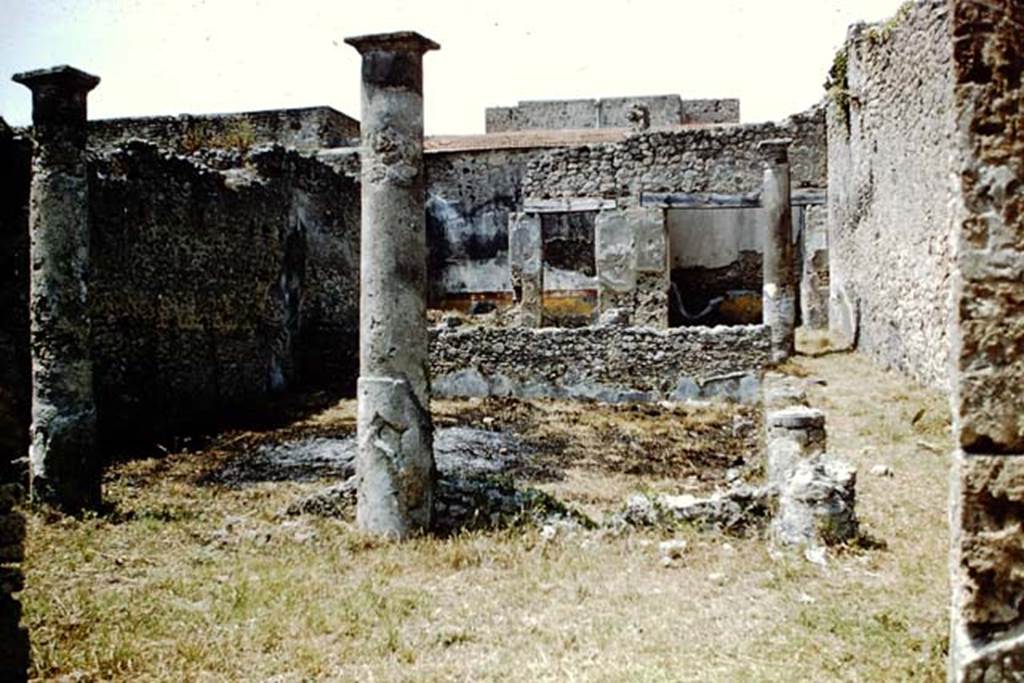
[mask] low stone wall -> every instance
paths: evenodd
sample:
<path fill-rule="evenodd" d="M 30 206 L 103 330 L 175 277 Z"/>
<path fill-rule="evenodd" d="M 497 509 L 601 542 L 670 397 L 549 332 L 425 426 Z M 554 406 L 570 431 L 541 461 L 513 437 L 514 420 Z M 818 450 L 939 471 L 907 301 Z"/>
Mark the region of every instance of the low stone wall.
<path fill-rule="evenodd" d="M 749 402 L 757 401 L 761 374 L 769 360 L 770 342 L 768 329 L 763 326 L 742 326 L 661 330 L 607 326 L 579 328 L 497 328 L 433 329 L 431 339 L 432 392 L 438 397 L 499 396 L 588 399 L 610 402 L 642 402 L 662 400 L 684 400 L 723 396 Z"/>
<path fill-rule="evenodd" d="M 359 121 L 329 107 L 302 108 L 219 114 L 166 116 L 96 120 L 89 123 L 89 143 L 91 147 L 111 146 L 133 139 L 140 139 L 179 151 L 189 152 L 206 148 L 242 149 L 263 144 L 277 144 L 290 148 L 311 150 L 322 147 L 338 147 L 352 145 L 360 136 Z"/>

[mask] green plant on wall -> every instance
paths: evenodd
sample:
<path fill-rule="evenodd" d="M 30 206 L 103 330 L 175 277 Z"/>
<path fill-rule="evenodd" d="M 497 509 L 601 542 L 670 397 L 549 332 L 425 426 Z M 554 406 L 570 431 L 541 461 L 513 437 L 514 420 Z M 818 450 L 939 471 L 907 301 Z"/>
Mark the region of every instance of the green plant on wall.
<path fill-rule="evenodd" d="M 255 144 L 256 138 L 256 128 L 248 121 L 242 120 L 229 123 L 222 127 L 213 126 L 208 121 L 193 121 L 188 124 L 181 140 L 181 149 L 187 153 L 191 153 L 201 149 L 226 149 L 245 152 Z"/>
<path fill-rule="evenodd" d="M 836 54 L 824 85 L 828 97 L 834 105 L 837 118 L 844 126 L 848 134 L 850 126 L 850 95 L 848 77 L 848 51 L 844 45 Z"/>
<path fill-rule="evenodd" d="M 892 17 L 885 21 L 872 26 L 865 31 L 866 37 L 873 42 L 878 43 L 883 43 L 888 41 L 891 37 L 893 33 L 909 15 L 913 6 L 913 1 L 909 0 L 904 2 Z"/>

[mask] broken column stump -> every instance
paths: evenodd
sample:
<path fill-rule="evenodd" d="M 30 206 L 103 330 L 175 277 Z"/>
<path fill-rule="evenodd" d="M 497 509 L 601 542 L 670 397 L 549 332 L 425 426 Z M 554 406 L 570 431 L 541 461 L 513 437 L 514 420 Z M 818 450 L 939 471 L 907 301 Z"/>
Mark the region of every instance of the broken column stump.
<path fill-rule="evenodd" d="M 757 147 L 762 156 L 764 171 L 761 200 L 766 222 L 763 249 L 763 321 L 771 330 L 772 362 L 782 362 L 795 353 L 795 335 L 797 276 L 795 269 L 795 250 L 792 238 L 792 218 L 790 200 L 790 174 L 788 149 L 792 141 L 787 138 L 761 141 Z"/>
<path fill-rule="evenodd" d="M 768 412 L 766 418 L 767 472 L 768 486 L 777 496 L 777 507 L 772 523 L 772 538 L 784 545 L 820 546 L 837 544 L 854 539 L 860 533 L 856 512 L 856 470 L 846 463 L 827 456 L 826 414 L 803 404 L 807 396 L 790 379 L 779 375 L 771 375 L 764 391 Z"/>
<path fill-rule="evenodd" d="M 91 334 L 88 303 L 89 241 L 88 183 L 85 152 L 86 140 L 87 96 L 100 79 L 67 65 L 14 75 L 13 80 L 32 90 L 34 147 L 30 196 L 30 308 L 32 376 L 32 416 L 30 458 L 31 497 L 71 512 L 99 506 L 101 494 L 101 468 L 96 450 L 96 416 L 91 355 Z"/>
<path fill-rule="evenodd" d="M 423 139 L 422 54 L 440 47 L 414 31 L 346 38 L 362 54 L 362 162 L 360 340 L 360 376 L 358 382 L 357 524 L 361 529 L 374 534 L 401 539 L 430 528 L 435 468 L 432 450 L 432 425 L 429 409 L 428 334 L 426 320 L 426 243 Z"/>

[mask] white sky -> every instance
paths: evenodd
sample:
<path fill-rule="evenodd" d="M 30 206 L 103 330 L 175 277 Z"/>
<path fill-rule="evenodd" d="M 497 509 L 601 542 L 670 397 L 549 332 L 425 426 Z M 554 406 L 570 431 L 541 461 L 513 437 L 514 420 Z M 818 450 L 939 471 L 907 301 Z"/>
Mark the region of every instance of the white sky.
<path fill-rule="evenodd" d="M 90 97 L 90 118 L 254 110 L 327 104 L 359 118 L 359 56 L 342 41 L 346 36 L 406 29 L 418 31 L 443 46 L 425 57 L 425 111 L 427 134 L 483 132 L 484 107 L 515 104 L 520 99 L 549 99 L 678 93 L 685 98 L 740 97 L 743 121 L 777 120 L 818 102 L 828 67 L 851 22 L 882 19 L 896 12 L 900 0 L 351 0 L 0 0 L 0 115 L 14 126 L 30 122 L 30 92 L 8 79 L 18 71 L 69 63 L 103 78 Z"/>

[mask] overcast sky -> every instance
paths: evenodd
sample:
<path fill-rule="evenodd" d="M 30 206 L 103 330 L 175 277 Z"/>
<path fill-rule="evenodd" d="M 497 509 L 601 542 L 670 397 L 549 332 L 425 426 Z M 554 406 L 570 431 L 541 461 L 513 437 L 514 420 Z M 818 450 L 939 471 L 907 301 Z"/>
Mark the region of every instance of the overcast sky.
<path fill-rule="evenodd" d="M 15 126 L 30 122 L 30 92 L 8 79 L 19 71 L 67 63 L 101 76 L 102 82 L 90 97 L 90 118 L 254 110 L 327 104 L 359 117 L 359 57 L 342 39 L 347 36 L 403 29 L 417 30 L 443 46 L 425 58 L 425 115 L 428 134 L 483 132 L 484 108 L 523 100 L 680 93 L 684 98 L 740 97 L 743 121 L 777 120 L 818 102 L 827 69 L 851 22 L 882 19 L 894 13 L 902 0 L 374 0 L 0 0 L 0 115 Z"/>

